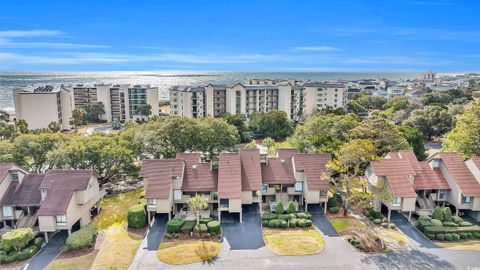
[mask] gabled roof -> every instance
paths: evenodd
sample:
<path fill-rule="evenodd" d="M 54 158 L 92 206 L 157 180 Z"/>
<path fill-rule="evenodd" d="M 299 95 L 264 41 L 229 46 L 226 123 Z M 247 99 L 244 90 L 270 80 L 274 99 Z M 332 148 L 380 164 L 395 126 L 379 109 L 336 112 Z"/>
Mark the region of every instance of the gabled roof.
<path fill-rule="evenodd" d="M 12 163 L 0 163 L 0 184 L 2 183 L 5 178 L 8 174 L 11 169 L 16 165 Z"/>
<path fill-rule="evenodd" d="M 27 206 L 35 206 L 40 205 L 41 199 L 41 194 L 39 188 L 45 174 L 27 174 L 22 180 L 20 184 L 17 182 L 11 182 L 8 192 L 4 197 L 2 205 Z"/>
<path fill-rule="evenodd" d="M 221 153 L 219 156 L 218 188 L 218 194 L 219 198 L 238 199 L 242 199 L 241 164 L 240 153 Z"/>
<path fill-rule="evenodd" d="M 293 162 L 296 170 L 300 169 L 303 170 L 307 185 L 308 190 L 323 190 L 328 188 L 329 184 L 325 179 L 321 179 L 323 178 L 326 171 L 326 166 L 329 161 L 331 161 L 331 156 L 328 154 L 293 154 Z"/>
<path fill-rule="evenodd" d="M 201 162 L 201 157 L 200 153 L 177 153 L 176 158 L 184 160 L 185 164 L 185 168 L 183 181 L 182 186 L 182 191 L 191 192 L 202 192 L 213 191 L 217 189 L 217 179 L 218 175 L 216 170 L 212 170 L 210 163 Z"/>
<path fill-rule="evenodd" d="M 95 173 L 91 170 L 50 170 L 45 174 L 39 188 L 42 188 L 48 189 L 47 195 L 42 203 L 38 212 L 38 216 L 64 215 L 74 192 L 80 190 L 84 190 L 86 189 L 91 178 Z"/>
<path fill-rule="evenodd" d="M 295 183 L 295 179 L 293 171 L 292 158 L 293 154 L 299 153 L 299 149 L 278 149 L 276 158 L 268 158 L 267 164 L 262 164 L 262 176 L 264 184 L 291 184 Z"/>
<path fill-rule="evenodd" d="M 413 187 L 413 183 L 410 181 L 409 176 L 414 176 L 416 173 L 410 161 L 404 157 L 399 155 L 396 153 L 391 153 L 387 155 L 386 159 L 375 161 L 373 161 L 370 163 L 374 172 L 378 176 L 385 176 L 389 186 L 392 193 L 395 197 L 416 197 L 416 193 Z"/>
<path fill-rule="evenodd" d="M 428 162 L 422 162 L 420 163 L 422 170 L 415 176 L 413 185 L 415 189 L 419 190 L 430 189 L 451 189 L 448 183 L 444 177 L 440 169 L 438 168 L 431 168 Z"/>
<path fill-rule="evenodd" d="M 480 156 L 474 156 L 476 157 L 471 157 L 470 160 L 474 163 L 476 167 L 480 170 Z"/>
<path fill-rule="evenodd" d="M 262 175 L 260 157 L 260 153 L 259 149 L 241 149 L 240 151 L 241 167 L 242 191 L 256 191 L 261 190 L 262 186 Z"/>
<path fill-rule="evenodd" d="M 183 160 L 177 159 L 166 159 L 162 160 L 156 159 L 154 160 L 144 160 L 142 163 L 142 167 L 140 171 L 140 177 L 148 178 L 147 184 L 145 187 L 145 198 L 150 199 L 168 199 L 172 188 L 172 183 L 174 175 L 180 177 L 183 175 L 184 166 L 185 164 Z"/>
<path fill-rule="evenodd" d="M 437 154 L 442 160 L 446 167 L 449 173 L 455 182 L 458 186 L 463 195 L 468 196 L 480 196 L 480 184 L 475 178 L 465 163 L 462 157 L 459 153 L 455 152 L 441 152 Z"/>

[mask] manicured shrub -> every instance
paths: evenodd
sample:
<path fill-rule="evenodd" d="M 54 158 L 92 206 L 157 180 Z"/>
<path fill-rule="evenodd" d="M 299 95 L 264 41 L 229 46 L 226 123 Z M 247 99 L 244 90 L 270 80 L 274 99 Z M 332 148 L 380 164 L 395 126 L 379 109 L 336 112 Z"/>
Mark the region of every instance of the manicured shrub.
<path fill-rule="evenodd" d="M 73 233 L 67 238 L 65 245 L 68 250 L 81 250 L 81 249 L 93 246 L 97 233 L 97 232 L 92 226 L 88 225 Z"/>
<path fill-rule="evenodd" d="M 435 207 L 435 208 L 432 214 L 432 219 L 436 219 L 442 221 L 443 221 L 443 212 L 442 208 L 438 207 Z"/>
<path fill-rule="evenodd" d="M 339 206 L 343 205 L 342 204 L 342 198 L 340 194 L 336 193 L 334 195 L 328 199 L 327 204 L 327 208 Z"/>
<path fill-rule="evenodd" d="M 396 227 L 396 225 L 392 223 L 390 223 L 389 226 L 390 229 L 395 229 Z"/>
<path fill-rule="evenodd" d="M 132 228 L 140 228 L 144 227 L 147 223 L 147 214 L 145 210 L 145 208 L 143 204 L 137 204 L 135 205 L 134 205 L 129 208 L 127 218 L 128 226 Z"/>
<path fill-rule="evenodd" d="M 459 234 L 461 239 L 467 239 L 468 238 L 468 234 L 466 232 L 462 232 L 460 233 Z"/>
<path fill-rule="evenodd" d="M 305 220 L 305 227 L 311 227 L 313 224 L 314 223 L 310 220 Z"/>
<path fill-rule="evenodd" d="M 480 228 L 479 226 L 459 227 L 453 227 L 435 226 L 429 226 L 425 228 L 425 232 L 428 233 L 453 233 L 480 232 Z"/>
<path fill-rule="evenodd" d="M 207 224 L 212 221 L 213 221 L 213 218 L 209 217 L 207 218 L 200 218 L 199 223 L 206 224 Z"/>
<path fill-rule="evenodd" d="M 196 224 L 196 221 L 185 221 L 180 230 L 183 233 L 189 234 L 192 231 Z"/>
<path fill-rule="evenodd" d="M 379 219 L 374 219 L 373 222 L 374 224 L 379 225 L 383 222 Z"/>
<path fill-rule="evenodd" d="M 194 232 L 202 234 L 206 233 L 208 230 L 208 228 L 206 224 L 199 224 L 194 226 Z"/>
<path fill-rule="evenodd" d="M 432 221 L 431 223 L 431 219 L 430 219 L 422 218 L 424 219 L 419 219 L 418 222 L 418 226 L 420 230 L 420 231 L 424 232 L 426 228 L 426 227 L 433 226 Z"/>
<path fill-rule="evenodd" d="M 0 250 L 0 256 L 3 256 L 7 254 L 7 252 L 3 250 Z"/>
<path fill-rule="evenodd" d="M 433 226 L 443 226 L 443 224 L 441 220 L 435 219 L 433 219 L 429 222 L 431 222 Z"/>
<path fill-rule="evenodd" d="M 452 240 L 454 241 L 458 241 L 460 239 L 460 235 L 456 233 L 452 233 Z"/>
<path fill-rule="evenodd" d="M 433 240 L 435 239 L 435 234 L 431 233 L 427 233 L 426 235 L 428 239 Z"/>
<path fill-rule="evenodd" d="M 453 221 L 452 217 L 452 213 L 450 208 L 448 207 L 444 207 L 443 210 L 443 219 L 444 223 L 445 221 L 447 222 L 451 222 Z"/>
<path fill-rule="evenodd" d="M 172 219 L 167 222 L 167 232 L 171 234 L 175 233 L 179 233 L 184 223 L 184 221 L 180 219 Z"/>
<path fill-rule="evenodd" d="M 476 232 L 472 233 L 473 237 L 476 238 L 480 238 L 480 232 Z"/>
<path fill-rule="evenodd" d="M 384 222 L 382 224 L 381 222 L 381 226 L 384 228 L 387 228 L 388 227 L 388 223 Z"/>
<path fill-rule="evenodd" d="M 288 204 L 287 208 L 287 212 L 288 214 L 292 214 L 296 212 L 296 208 L 294 203 L 291 200 Z"/>
<path fill-rule="evenodd" d="M 430 216 L 426 215 L 423 215 L 419 217 L 418 220 L 426 220 L 430 221 L 432 218 Z"/>
<path fill-rule="evenodd" d="M 286 220 L 281 220 L 280 223 L 280 227 L 283 228 L 287 228 L 288 226 L 288 224 Z"/>
<path fill-rule="evenodd" d="M 448 227 L 458 227 L 459 225 L 457 223 L 444 221 L 443 224 L 443 226 Z"/>
<path fill-rule="evenodd" d="M 297 224 L 298 224 L 298 226 L 302 228 L 306 227 L 306 220 L 304 219 L 300 219 Z"/>
<path fill-rule="evenodd" d="M 293 219 L 297 217 L 296 214 L 288 214 L 290 215 L 290 219 Z"/>
<path fill-rule="evenodd" d="M 296 227 L 297 227 L 298 219 L 296 218 L 292 218 L 294 219 L 290 219 L 289 223 L 289 227 L 293 228 Z"/>
<path fill-rule="evenodd" d="M 25 260 L 30 258 L 37 253 L 39 249 L 37 246 L 33 245 L 32 245 L 18 252 L 16 256 L 16 260 L 19 261 Z"/>
<path fill-rule="evenodd" d="M 284 213 L 284 207 L 282 203 L 283 202 L 278 202 L 275 209 L 275 214 L 279 215 Z"/>
<path fill-rule="evenodd" d="M 276 219 L 272 219 L 274 220 L 270 220 L 269 223 L 269 227 L 272 228 L 279 228 L 280 226 L 280 220 Z"/>
<path fill-rule="evenodd" d="M 17 229 L 7 232 L 2 235 L 2 249 L 8 251 L 13 249 L 18 251 L 27 246 L 29 242 L 33 240 L 34 238 L 33 230 L 30 228 L 19 228 L 21 229 Z"/>
<path fill-rule="evenodd" d="M 457 216 L 452 216 L 452 218 L 453 222 L 458 223 L 463 222 L 463 219 L 461 217 Z"/>
<path fill-rule="evenodd" d="M 468 240 L 469 238 L 473 238 L 473 233 L 469 232 L 466 233 L 467 235 Z"/>
<path fill-rule="evenodd" d="M 371 208 L 368 212 L 370 217 L 374 218 L 375 219 L 379 219 L 383 216 L 382 215 L 380 210 L 375 208 Z"/>
<path fill-rule="evenodd" d="M 262 225 L 268 227 L 269 221 L 270 220 L 262 220 Z"/>
<path fill-rule="evenodd" d="M 0 264 L 6 264 L 11 263 L 15 261 L 16 261 L 16 256 L 18 255 L 14 254 L 16 255 L 0 255 Z"/>
<path fill-rule="evenodd" d="M 262 220 L 271 220 L 276 219 L 278 215 L 275 214 L 270 212 L 264 212 L 262 215 Z"/>
<path fill-rule="evenodd" d="M 441 241 L 445 240 L 445 235 L 442 233 L 437 233 L 436 236 L 436 240 L 440 240 Z"/>
<path fill-rule="evenodd" d="M 35 245 L 40 248 L 44 242 L 44 241 L 43 237 L 36 237 L 34 240 L 34 245 Z"/>
<path fill-rule="evenodd" d="M 339 207 L 337 206 L 333 207 L 328 208 L 329 213 L 335 214 L 339 213 Z"/>
<path fill-rule="evenodd" d="M 472 226 L 472 223 L 465 221 L 460 222 L 458 223 L 460 227 L 465 227 Z"/>
<path fill-rule="evenodd" d="M 216 221 L 209 221 L 211 222 L 207 223 L 208 231 L 213 235 L 219 235 L 220 233 L 220 222 Z"/>
<path fill-rule="evenodd" d="M 280 214 L 282 215 L 278 215 L 277 219 L 285 220 L 289 220 L 291 219 L 291 215 L 289 214 Z"/>
<path fill-rule="evenodd" d="M 445 238 L 446 241 L 452 241 L 453 239 L 453 237 L 451 233 L 446 233 L 444 238 Z"/>
<path fill-rule="evenodd" d="M 309 218 L 308 214 L 301 212 L 296 214 L 297 218 L 302 219 L 309 219 Z"/>

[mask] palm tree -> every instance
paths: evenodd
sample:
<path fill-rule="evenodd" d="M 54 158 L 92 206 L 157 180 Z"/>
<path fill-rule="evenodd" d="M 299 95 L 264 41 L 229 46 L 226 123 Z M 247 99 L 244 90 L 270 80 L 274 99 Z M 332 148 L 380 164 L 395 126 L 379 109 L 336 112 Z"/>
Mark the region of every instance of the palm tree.
<path fill-rule="evenodd" d="M 187 200 L 187 204 L 190 210 L 195 212 L 196 216 L 197 225 L 199 224 L 200 218 L 200 211 L 203 210 L 208 207 L 208 199 L 205 197 L 198 195 L 193 196 L 195 197 L 191 197 Z"/>

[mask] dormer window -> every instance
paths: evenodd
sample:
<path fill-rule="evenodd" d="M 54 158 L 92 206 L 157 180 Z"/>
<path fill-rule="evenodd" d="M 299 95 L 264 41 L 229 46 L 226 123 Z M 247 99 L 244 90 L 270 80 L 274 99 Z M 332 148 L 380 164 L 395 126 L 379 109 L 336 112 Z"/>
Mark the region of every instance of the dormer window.
<path fill-rule="evenodd" d="M 18 171 L 11 171 L 11 181 L 18 181 L 19 179 Z"/>
<path fill-rule="evenodd" d="M 180 176 L 172 176 L 172 180 L 176 180 L 180 179 Z"/>

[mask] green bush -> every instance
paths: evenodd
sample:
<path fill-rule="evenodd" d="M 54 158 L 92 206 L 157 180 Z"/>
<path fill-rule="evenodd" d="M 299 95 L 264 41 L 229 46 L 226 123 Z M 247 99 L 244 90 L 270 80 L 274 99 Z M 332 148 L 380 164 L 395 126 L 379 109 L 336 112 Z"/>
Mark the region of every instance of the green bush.
<path fill-rule="evenodd" d="M 295 204 L 291 201 L 290 201 L 287 206 L 287 212 L 288 214 L 292 214 L 296 212 L 296 209 Z"/>
<path fill-rule="evenodd" d="M 145 208 L 143 204 L 137 204 L 135 205 L 134 205 L 129 208 L 127 218 L 128 226 L 132 228 L 140 228 L 144 227 L 147 223 L 147 214 L 145 210 Z"/>
<path fill-rule="evenodd" d="M 441 220 L 435 219 L 431 219 L 430 223 L 431 222 L 433 226 L 443 226 L 443 224 Z"/>
<path fill-rule="evenodd" d="M 282 203 L 283 202 L 278 202 L 275 209 L 275 214 L 279 215 L 284 213 L 284 207 Z"/>
<path fill-rule="evenodd" d="M 206 224 L 207 224 L 212 221 L 213 221 L 213 218 L 209 217 L 207 218 L 200 218 L 199 223 Z"/>
<path fill-rule="evenodd" d="M 0 256 L 3 256 L 7 254 L 7 252 L 3 250 L 0 250 Z"/>
<path fill-rule="evenodd" d="M 343 205 L 342 204 L 342 198 L 340 194 L 336 193 L 331 196 L 333 197 L 328 198 L 327 204 L 327 208 L 339 206 Z"/>
<path fill-rule="evenodd" d="M 443 240 L 445 239 L 445 235 L 442 233 L 437 233 L 436 236 L 436 240 L 444 241 Z"/>
<path fill-rule="evenodd" d="M 92 226 L 88 225 L 73 233 L 67 238 L 65 245 L 68 250 L 81 250 L 81 249 L 93 246 L 97 233 L 97 232 Z"/>
<path fill-rule="evenodd" d="M 314 223 L 310 220 L 305 220 L 305 226 L 307 227 L 311 227 L 313 224 Z"/>
<path fill-rule="evenodd" d="M 27 246 L 29 242 L 33 240 L 34 238 L 33 230 L 30 228 L 19 228 L 21 229 L 17 229 L 7 232 L 2 235 L 2 248 L 7 251 L 14 249 L 15 250 L 20 250 L 26 246 Z"/>
<path fill-rule="evenodd" d="M 297 223 L 299 227 L 303 228 L 306 227 L 306 220 L 304 219 L 300 219 Z"/>
<path fill-rule="evenodd" d="M 333 207 L 328 208 L 328 211 L 333 214 L 337 214 L 339 211 L 339 207 L 337 206 Z"/>
<path fill-rule="evenodd" d="M 270 220 L 262 220 L 262 225 L 268 227 L 269 221 Z"/>
<path fill-rule="evenodd" d="M 452 216 L 452 218 L 453 222 L 458 223 L 463 222 L 463 219 L 461 217 L 457 216 Z"/>
<path fill-rule="evenodd" d="M 452 233 L 452 240 L 454 241 L 458 241 L 460 239 L 460 235 L 456 233 Z"/>
<path fill-rule="evenodd" d="M 460 227 L 468 227 L 473 225 L 471 223 L 466 221 L 463 221 L 458 223 Z"/>
<path fill-rule="evenodd" d="M 435 234 L 431 233 L 427 233 L 426 235 L 428 239 L 433 240 L 435 239 Z"/>
<path fill-rule="evenodd" d="M 388 227 L 388 223 L 384 222 L 382 224 L 381 222 L 381 226 L 384 228 L 387 228 Z"/>
<path fill-rule="evenodd" d="M 17 260 L 16 258 L 17 256 L 16 254 L 14 255 L 0 255 L 0 264 L 6 264 L 11 263 Z"/>
<path fill-rule="evenodd" d="M 461 239 L 467 239 L 468 238 L 468 234 L 466 232 L 462 232 L 460 233 L 459 234 Z"/>
<path fill-rule="evenodd" d="M 453 237 L 451 233 L 446 233 L 444 239 L 447 241 L 452 241 L 453 239 Z"/>
<path fill-rule="evenodd" d="M 480 238 L 480 232 L 475 232 L 472 234 L 474 238 Z"/>
<path fill-rule="evenodd" d="M 206 233 L 208 230 L 208 228 L 206 224 L 199 224 L 194 226 L 194 232 L 202 234 Z"/>
<path fill-rule="evenodd" d="M 389 226 L 390 229 L 395 229 L 396 227 L 396 225 L 392 223 L 390 223 Z"/>
<path fill-rule="evenodd" d="M 310 218 L 308 214 L 303 212 L 298 213 L 296 214 L 297 218 L 302 219 L 308 219 Z"/>
<path fill-rule="evenodd" d="M 172 219 L 167 222 L 167 232 L 171 234 L 178 233 L 180 232 L 182 225 L 183 227 L 184 221 L 180 219 Z"/>
<path fill-rule="evenodd" d="M 196 221 L 185 221 L 180 230 L 183 233 L 189 234 L 192 231 L 196 224 Z"/>
<path fill-rule="evenodd" d="M 290 214 L 280 214 L 282 215 L 278 215 L 277 219 L 286 220 L 290 220 L 292 218 Z"/>
<path fill-rule="evenodd" d="M 374 224 L 379 225 L 383 222 L 379 219 L 374 219 L 373 222 Z"/>
<path fill-rule="evenodd" d="M 448 227 L 458 227 L 459 225 L 457 223 L 445 221 L 443 222 L 443 226 Z"/>
<path fill-rule="evenodd" d="M 444 223 L 445 221 L 447 222 L 451 222 L 453 221 L 452 217 L 452 213 L 450 208 L 448 207 L 444 207 L 443 210 L 443 219 Z"/>
<path fill-rule="evenodd" d="M 278 215 L 275 214 L 270 212 L 264 212 L 262 215 L 262 220 L 268 220 L 266 221 L 276 219 Z"/>
<path fill-rule="evenodd" d="M 368 215 L 374 219 L 379 219 L 383 216 L 382 215 L 380 210 L 375 208 L 371 208 L 368 212 Z"/>
<path fill-rule="evenodd" d="M 297 227 L 298 221 L 298 219 L 296 218 L 292 218 L 294 219 L 290 219 L 289 223 L 289 227 L 293 228 L 296 227 Z"/>
<path fill-rule="evenodd" d="M 423 215 L 419 217 L 418 220 L 426 220 L 430 221 L 432 218 L 430 216 L 426 215 Z"/>
<path fill-rule="evenodd" d="M 467 232 L 467 238 L 473 238 L 473 233 L 469 232 Z"/>
<path fill-rule="evenodd" d="M 434 226 L 427 226 L 429 227 L 425 227 L 425 232 L 428 233 L 453 233 L 480 232 L 480 228 L 479 226 L 459 227 L 454 227 Z"/>
<path fill-rule="evenodd" d="M 220 233 L 220 222 L 218 221 L 209 221 L 211 222 L 207 223 L 208 231 L 213 235 L 219 235 Z"/>
<path fill-rule="evenodd" d="M 280 227 L 283 228 L 287 228 L 288 226 L 288 224 L 286 220 L 281 220 L 280 223 Z"/>
<path fill-rule="evenodd" d="M 420 230 L 420 231 L 424 232 L 426 228 L 426 227 L 433 226 L 432 221 L 431 223 L 431 219 L 421 218 L 419 218 L 418 222 L 418 226 Z"/>
<path fill-rule="evenodd" d="M 443 221 L 443 212 L 442 208 L 438 207 L 435 207 L 435 208 L 432 214 L 432 219 L 436 219 L 442 221 Z"/>
<path fill-rule="evenodd" d="M 44 242 L 44 241 L 43 237 L 39 236 L 40 237 L 36 237 L 34 240 L 34 244 L 38 247 L 40 248 Z"/>
<path fill-rule="evenodd" d="M 21 261 L 28 259 L 32 257 L 37 253 L 39 249 L 37 246 L 33 245 L 29 247 L 24 249 L 21 252 L 20 250 L 16 256 L 16 260 Z"/>

